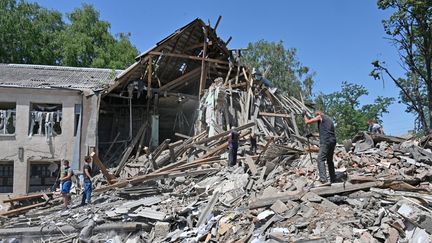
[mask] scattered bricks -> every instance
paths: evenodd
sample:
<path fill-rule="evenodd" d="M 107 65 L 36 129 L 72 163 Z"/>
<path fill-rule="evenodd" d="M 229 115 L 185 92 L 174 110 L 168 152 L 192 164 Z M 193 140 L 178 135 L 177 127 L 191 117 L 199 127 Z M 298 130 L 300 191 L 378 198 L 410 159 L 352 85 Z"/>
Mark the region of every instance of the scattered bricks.
<path fill-rule="evenodd" d="M 269 208 L 271 209 L 275 212 L 279 214 L 281 214 L 288 210 L 288 208 L 282 201 L 278 200 Z"/>
<path fill-rule="evenodd" d="M 158 222 L 160 221 L 156 222 L 154 229 L 155 238 L 160 240 L 166 238 L 170 231 L 170 223 L 166 222 Z"/>

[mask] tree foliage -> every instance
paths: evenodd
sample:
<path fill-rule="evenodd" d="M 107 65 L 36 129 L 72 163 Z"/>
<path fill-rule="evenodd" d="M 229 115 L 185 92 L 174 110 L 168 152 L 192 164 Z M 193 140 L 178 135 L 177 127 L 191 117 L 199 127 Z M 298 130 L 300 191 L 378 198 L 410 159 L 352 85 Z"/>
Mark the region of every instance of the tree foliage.
<path fill-rule="evenodd" d="M 125 68 L 130 65 L 138 54 L 138 50 L 129 41 L 129 34 L 120 33 L 114 36 L 109 32 L 110 26 L 108 22 L 100 20 L 98 11 L 89 5 L 85 5 L 66 15 L 68 22 L 63 21 L 62 14 L 57 11 L 48 10 L 35 3 L 28 3 L 24 1 L 8 0 L 0 0 L 0 43 L 0 62 L 5 63 L 60 65 L 83 67 Z"/>
<path fill-rule="evenodd" d="M 407 111 L 416 115 L 416 121 L 417 129 L 421 130 L 425 133 L 430 133 L 432 124 L 432 107 L 432 1 L 428 0 L 378 0 L 378 7 L 383 10 L 388 9 L 395 10 L 388 20 L 383 20 L 384 28 L 392 43 L 397 47 L 403 66 L 406 71 L 406 77 L 394 77 L 382 61 L 373 61 L 374 70 L 370 74 L 376 78 L 382 78 L 383 73 L 390 77 L 400 90 L 400 102 L 407 106 Z"/>
<path fill-rule="evenodd" d="M 257 68 L 267 79 L 271 80 L 274 85 L 292 96 L 299 97 L 301 93 L 305 98 L 310 98 L 312 94 L 313 79 L 314 73 L 311 72 L 308 67 L 302 65 L 296 56 L 296 49 L 292 48 L 288 49 L 285 48 L 282 41 L 276 42 L 270 42 L 263 40 L 257 42 L 248 44 L 247 51 L 243 52 L 243 56 L 242 60 L 251 68 Z"/>
<path fill-rule="evenodd" d="M 394 98 L 377 97 L 372 104 L 360 105 L 360 98 L 369 94 L 369 93 L 365 87 L 361 85 L 343 82 L 341 89 L 342 90 L 328 94 L 322 94 L 317 97 L 317 105 L 319 109 L 324 111 L 327 115 L 335 120 L 335 126 L 337 139 L 338 143 L 345 139 L 351 138 L 360 131 L 364 131 L 367 130 L 367 120 L 372 119 L 381 122 L 381 118 L 384 113 L 388 113 L 388 107 L 394 100 Z"/>

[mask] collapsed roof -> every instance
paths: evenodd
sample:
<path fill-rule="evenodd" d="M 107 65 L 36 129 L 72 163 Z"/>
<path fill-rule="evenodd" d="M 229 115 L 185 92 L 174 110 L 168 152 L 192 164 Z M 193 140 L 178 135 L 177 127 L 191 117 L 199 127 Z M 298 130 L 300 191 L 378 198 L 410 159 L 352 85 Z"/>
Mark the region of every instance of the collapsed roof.
<path fill-rule="evenodd" d="M 206 79 L 213 80 L 224 73 L 220 71 L 225 71 L 229 69 L 229 62 L 230 53 L 226 46 L 228 44 L 216 36 L 217 23 L 214 29 L 206 24 L 200 19 L 196 19 L 179 29 L 159 42 L 152 48 L 142 53 L 136 58 L 136 62 L 117 76 L 114 84 L 109 88 L 108 93 L 113 92 L 121 92 L 131 82 L 141 80 L 145 81 L 148 86 L 158 92 L 174 90 L 185 93 L 196 94 L 197 89 L 190 90 L 190 87 L 198 87 L 203 63 L 205 60 L 206 64 L 205 73 Z M 151 71 L 150 77 L 147 73 Z M 147 83 L 150 79 L 150 85 Z"/>

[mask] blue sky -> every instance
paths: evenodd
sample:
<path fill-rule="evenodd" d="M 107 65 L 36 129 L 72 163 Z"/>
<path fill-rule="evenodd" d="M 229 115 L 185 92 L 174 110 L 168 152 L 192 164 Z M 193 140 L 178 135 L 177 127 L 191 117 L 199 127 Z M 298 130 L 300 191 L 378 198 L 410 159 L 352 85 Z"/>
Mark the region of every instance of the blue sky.
<path fill-rule="evenodd" d="M 386 40 L 381 21 L 389 16 L 391 12 L 379 10 L 376 5 L 376 0 L 367 0 L 347 1 L 343 0 L 321 1 L 314 0 L 280 1 L 256 1 L 248 0 L 229 1 L 225 0 L 215 1 L 142 1 L 138 0 L 122 1 L 96 0 L 90 1 L 38 0 L 39 5 L 66 13 L 86 3 L 93 5 L 100 13 L 100 18 L 111 23 L 111 33 L 130 32 L 132 42 L 141 52 L 146 50 L 178 28 L 198 17 L 205 21 L 210 20 L 213 26 L 219 15 L 223 16 L 217 31 L 219 36 L 225 40 L 233 36 L 228 48 L 244 48 L 248 43 L 263 39 L 270 41 L 282 40 L 287 48 L 296 47 L 299 61 L 316 72 L 314 91 L 328 93 L 339 90 L 342 82 L 347 81 L 365 86 L 370 92 L 369 96 L 362 99 L 362 103 L 371 103 L 378 95 L 397 98 L 399 92 L 389 78 L 385 78 L 385 83 L 367 76 L 372 68 L 371 61 L 375 59 L 383 60 L 396 77 L 403 76 L 403 71 L 400 66 L 396 48 Z M 383 123 L 386 133 L 394 135 L 402 134 L 413 127 L 413 116 L 405 113 L 405 107 L 397 102 L 390 107 L 390 113 L 384 116 Z"/>

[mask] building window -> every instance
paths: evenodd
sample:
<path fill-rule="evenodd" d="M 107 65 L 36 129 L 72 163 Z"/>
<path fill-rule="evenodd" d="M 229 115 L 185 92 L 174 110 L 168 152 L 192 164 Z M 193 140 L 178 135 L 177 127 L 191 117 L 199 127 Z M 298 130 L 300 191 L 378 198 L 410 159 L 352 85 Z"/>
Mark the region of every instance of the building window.
<path fill-rule="evenodd" d="M 13 191 L 13 176 L 14 174 L 13 161 L 0 161 L 0 193 L 12 193 Z"/>
<path fill-rule="evenodd" d="M 8 134 L 15 134 L 16 118 L 16 103 L 0 103 L 0 135 L 3 134 L 3 135 Z"/>
<path fill-rule="evenodd" d="M 81 108 L 81 105 L 79 104 L 75 104 L 74 111 L 74 136 L 76 136 L 80 125 Z"/>
<path fill-rule="evenodd" d="M 59 161 L 50 162 L 38 161 L 31 161 L 30 164 L 30 183 L 29 192 L 34 192 L 48 189 L 52 187 L 55 183 L 59 172 L 60 165 Z"/>
<path fill-rule="evenodd" d="M 50 136 L 50 137 L 62 134 L 62 104 L 53 104 L 31 103 L 30 117 L 29 134 L 31 136 L 36 134 Z"/>

